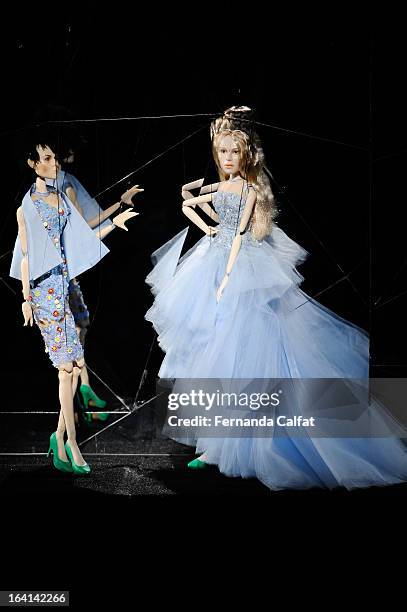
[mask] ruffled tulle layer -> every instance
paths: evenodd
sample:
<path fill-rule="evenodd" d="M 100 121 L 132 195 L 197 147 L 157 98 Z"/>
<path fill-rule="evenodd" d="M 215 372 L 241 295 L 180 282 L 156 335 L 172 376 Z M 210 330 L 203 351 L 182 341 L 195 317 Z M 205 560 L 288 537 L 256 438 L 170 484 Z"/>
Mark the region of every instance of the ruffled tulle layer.
<path fill-rule="evenodd" d="M 276 227 L 271 237 L 256 246 L 247 246 L 240 251 L 220 302 L 216 303 L 216 292 L 225 272 L 230 250 L 217 245 L 215 240 L 205 236 L 179 260 L 180 254 L 186 235 L 184 230 L 153 254 L 156 265 L 146 280 L 155 296 L 155 301 L 144 317 L 156 327 L 159 345 L 167 353 L 159 373 L 162 378 L 213 377 L 245 378 L 300 377 L 367 377 L 369 344 L 367 334 L 359 328 L 349 323 L 308 296 L 298 286 L 303 279 L 294 266 L 306 257 L 306 252 Z"/>
<path fill-rule="evenodd" d="M 369 338 L 365 331 L 343 319 L 305 294 L 299 287 L 303 279 L 295 267 L 305 259 L 307 253 L 276 226 L 271 235 L 261 243 L 244 245 L 240 251 L 220 302 L 216 303 L 216 292 L 224 275 L 230 251 L 218 241 L 205 236 L 180 259 L 187 230 L 181 232 L 153 254 L 154 268 L 146 280 L 155 296 L 154 303 L 145 316 L 157 331 L 159 344 L 166 354 L 159 372 L 161 378 L 177 379 L 218 378 L 248 379 L 253 378 L 336 378 L 369 379 Z M 399 438 L 330 438 L 294 437 L 288 433 L 274 438 L 199 438 L 194 441 L 198 453 L 205 453 L 205 461 L 215 464 L 228 476 L 255 477 L 272 489 L 344 486 L 348 488 L 396 483 L 407 480 L 407 458 L 405 445 Z M 374 420 L 391 419 L 382 408 L 373 404 L 368 417 Z"/>

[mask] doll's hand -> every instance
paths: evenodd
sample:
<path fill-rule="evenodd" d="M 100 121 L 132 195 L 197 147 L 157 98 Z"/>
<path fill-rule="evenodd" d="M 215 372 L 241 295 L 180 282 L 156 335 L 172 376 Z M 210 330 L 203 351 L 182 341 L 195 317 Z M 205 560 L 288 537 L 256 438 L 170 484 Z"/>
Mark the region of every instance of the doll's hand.
<path fill-rule="evenodd" d="M 121 201 L 130 206 L 132 206 L 132 197 L 138 193 L 144 191 L 144 189 L 139 189 L 139 185 L 135 185 L 128 190 L 124 193 L 123 193 L 121 197 Z"/>
<path fill-rule="evenodd" d="M 225 275 L 217 291 L 216 298 L 218 304 L 222 296 L 224 290 L 228 282 L 229 278 L 227 275 Z"/>
<path fill-rule="evenodd" d="M 113 218 L 113 224 L 118 227 L 125 230 L 126 231 L 128 231 L 128 229 L 125 225 L 126 221 L 127 221 L 131 218 L 136 216 L 140 213 L 132 212 L 133 208 L 123 212 Z"/>
<path fill-rule="evenodd" d="M 24 318 L 24 326 L 28 326 L 29 324 L 32 328 L 33 322 L 33 317 L 32 308 L 29 302 L 25 301 L 22 305 L 22 311 Z"/>
<path fill-rule="evenodd" d="M 210 236 L 214 236 L 219 230 L 219 228 L 218 227 L 208 226 L 208 229 L 205 231 L 206 235 Z"/>
<path fill-rule="evenodd" d="M 204 182 L 204 178 L 202 178 L 197 180 L 183 185 L 181 190 L 181 194 L 184 200 L 189 199 L 194 197 L 190 192 L 190 190 L 197 188 L 201 188 Z"/>

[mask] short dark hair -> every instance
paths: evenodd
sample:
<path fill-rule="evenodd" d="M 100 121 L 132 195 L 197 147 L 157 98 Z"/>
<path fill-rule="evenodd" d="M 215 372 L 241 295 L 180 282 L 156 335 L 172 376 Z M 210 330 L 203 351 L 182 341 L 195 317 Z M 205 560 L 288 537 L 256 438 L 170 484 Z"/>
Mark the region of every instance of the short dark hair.
<path fill-rule="evenodd" d="M 53 131 L 42 128 L 32 128 L 27 131 L 23 146 L 23 159 L 29 159 L 35 162 L 39 162 L 40 159 L 38 151 L 39 146 L 43 148 L 48 146 L 55 154 L 57 158 L 61 156 L 55 136 L 52 132 Z"/>

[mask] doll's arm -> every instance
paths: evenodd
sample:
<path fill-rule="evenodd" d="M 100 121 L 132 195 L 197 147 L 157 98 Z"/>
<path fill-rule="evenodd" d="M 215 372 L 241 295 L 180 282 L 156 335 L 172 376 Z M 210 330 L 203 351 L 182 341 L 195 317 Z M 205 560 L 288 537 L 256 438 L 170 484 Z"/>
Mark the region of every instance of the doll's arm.
<path fill-rule="evenodd" d="M 216 228 L 208 226 L 205 222 L 197 213 L 194 209 L 195 205 L 207 202 L 209 202 L 211 198 L 211 195 L 205 195 L 194 198 L 192 197 L 184 201 L 182 205 L 182 210 L 185 215 L 207 235 L 214 235 L 219 230 Z"/>
<path fill-rule="evenodd" d="M 218 224 L 220 220 L 219 216 L 213 208 L 209 204 L 205 202 L 206 203 L 199 204 L 200 208 L 213 220 Z M 219 187 L 220 182 L 205 186 L 201 188 L 199 194 L 203 195 L 208 193 L 211 194 L 217 191 Z"/>
<path fill-rule="evenodd" d="M 131 208 L 116 216 L 113 220 L 114 223 L 96 233 L 101 239 L 109 233 L 117 226 L 127 231 L 128 231 L 124 224 L 130 218 L 139 214 L 139 213 L 126 214 L 133 209 L 132 197 L 137 194 L 144 191 L 144 189 L 139 187 L 139 185 L 135 185 L 122 194 L 120 201 L 112 205 L 101 213 L 88 222 L 91 228 L 94 228 L 98 226 L 120 208 L 121 203 L 125 204 Z"/>
<path fill-rule="evenodd" d="M 182 209 L 184 214 L 207 235 L 215 235 L 219 229 L 207 225 L 201 217 L 196 213 L 194 209 L 188 206 L 183 205 Z"/>
<path fill-rule="evenodd" d="M 213 208 L 207 203 L 204 203 L 199 205 L 199 206 L 203 212 L 208 215 L 211 219 L 217 223 L 219 223 L 220 219 L 219 216 Z"/>
<path fill-rule="evenodd" d="M 125 224 L 127 220 L 140 214 L 136 212 L 132 212 L 132 207 L 113 218 L 113 222 L 107 226 L 97 231 L 96 234 L 100 240 L 103 240 L 116 226 L 126 231 L 129 231 Z"/>
<path fill-rule="evenodd" d="M 209 193 L 213 193 L 217 191 L 219 187 L 220 183 L 214 183 L 209 185 L 203 186 L 204 178 L 202 178 L 197 180 L 184 185 L 183 184 L 182 191 L 182 196 L 185 200 L 193 197 L 189 191 L 196 188 L 200 188 L 199 194 L 202 195 Z"/>
<path fill-rule="evenodd" d="M 25 300 L 22 305 L 22 310 L 24 318 L 24 326 L 33 325 L 33 315 L 30 300 L 29 266 L 26 228 L 23 210 L 20 206 L 17 211 L 18 234 L 19 236 L 22 252 L 21 271 L 22 287 L 22 291 L 24 299 Z"/>
<path fill-rule="evenodd" d="M 132 197 L 138 193 L 144 191 L 144 189 L 138 189 L 139 185 L 135 185 L 124 193 L 121 197 L 120 201 L 113 204 L 109 207 L 99 213 L 88 222 L 88 224 L 92 229 L 97 227 L 102 224 L 102 223 L 119 209 L 122 202 L 132 207 Z M 77 202 L 76 194 L 72 187 L 67 188 L 67 195 L 81 214 L 83 217 L 83 212 L 80 206 Z M 102 233 L 104 229 L 108 229 L 104 236 L 111 232 L 111 228 L 103 228 Z M 74 199 L 70 198 L 72 194 Z"/>
<path fill-rule="evenodd" d="M 120 202 L 116 202 L 106 209 L 102 211 L 92 219 L 88 221 L 88 225 L 93 229 L 100 225 L 115 212 L 120 208 Z"/>
<path fill-rule="evenodd" d="M 120 202 L 117 202 L 109 207 L 109 208 L 103 211 L 87 222 L 92 229 L 103 223 L 104 221 L 120 207 Z M 70 186 L 66 190 L 66 194 L 69 199 L 74 205 L 83 218 L 84 216 L 83 210 L 77 198 L 76 192 L 74 188 Z"/>
<path fill-rule="evenodd" d="M 184 200 L 193 199 L 197 200 L 201 196 L 207 194 L 211 194 L 217 191 L 219 187 L 220 183 L 219 182 L 202 187 L 204 180 L 203 178 L 184 185 L 183 184 L 181 193 Z M 190 190 L 200 187 L 200 190 L 198 198 L 194 198 L 190 191 Z M 207 202 L 211 201 L 211 199 L 205 199 L 201 202 Z M 194 203 L 194 207 L 197 203 L 199 206 L 199 200 Z"/>
<path fill-rule="evenodd" d="M 103 240 L 107 235 L 111 233 L 111 232 L 116 227 L 114 223 L 112 223 L 108 225 L 101 229 L 96 232 L 97 237 L 101 240 Z"/>
<path fill-rule="evenodd" d="M 202 195 L 208 193 L 213 193 L 217 191 L 219 187 L 220 183 L 221 182 L 219 182 L 207 185 L 201 187 L 199 194 Z"/>
<path fill-rule="evenodd" d="M 225 275 L 217 291 L 217 301 L 219 301 L 222 295 L 223 291 L 227 284 L 228 280 L 241 247 L 242 236 L 245 232 L 254 208 L 256 200 L 256 193 L 254 189 L 251 189 L 247 198 L 244 210 L 241 219 L 239 227 L 239 232 L 233 240 L 226 268 Z"/>
<path fill-rule="evenodd" d="M 204 180 L 203 178 L 184 185 L 182 188 L 182 196 L 184 200 L 196 200 L 189 190 L 196 188 L 201 187 L 200 191 L 200 195 L 216 192 L 219 186 L 219 183 L 214 184 L 203 187 L 202 186 Z M 208 200 L 202 201 L 201 202 L 197 201 L 193 204 L 185 204 L 188 205 L 192 205 L 194 209 L 197 204 L 212 220 L 219 224 L 219 217 L 216 212 L 208 203 L 212 201 L 212 197 Z M 186 213 L 188 217 L 190 215 Z"/>
<path fill-rule="evenodd" d="M 188 216 L 190 215 L 184 210 L 184 206 L 188 207 L 189 206 L 193 208 L 198 205 L 201 210 L 217 223 L 219 223 L 219 217 L 215 210 L 209 204 L 212 200 L 212 196 L 211 194 L 204 196 L 193 197 L 192 194 L 189 194 L 188 198 L 184 200 L 183 205 L 183 212 Z M 183 190 L 183 192 L 184 198 L 186 194 Z"/>
<path fill-rule="evenodd" d="M 71 186 L 69 186 L 66 190 L 66 194 L 69 199 L 74 205 L 75 207 L 81 215 L 83 217 L 84 217 L 83 210 L 78 201 L 75 189 Z"/>
<path fill-rule="evenodd" d="M 203 184 L 204 180 L 204 178 L 202 178 L 195 181 L 186 184 L 182 186 L 182 189 L 181 193 L 184 200 L 193 198 L 192 193 L 191 195 L 190 190 L 197 188 L 201 188 Z"/>

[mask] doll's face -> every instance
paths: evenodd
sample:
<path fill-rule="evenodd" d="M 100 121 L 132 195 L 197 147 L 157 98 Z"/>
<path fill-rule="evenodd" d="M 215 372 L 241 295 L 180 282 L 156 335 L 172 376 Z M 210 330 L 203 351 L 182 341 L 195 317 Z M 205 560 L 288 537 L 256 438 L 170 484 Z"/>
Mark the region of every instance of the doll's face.
<path fill-rule="evenodd" d="M 36 174 L 42 178 L 55 179 L 60 168 L 60 166 L 56 159 L 54 152 L 47 146 L 43 148 L 40 144 L 36 147 L 39 157 L 39 161 L 36 161 L 28 159 L 27 162 L 29 166 L 35 170 Z"/>
<path fill-rule="evenodd" d="M 241 162 L 241 156 L 238 144 L 231 135 L 225 135 L 220 139 L 217 151 L 219 162 L 224 173 L 227 174 L 235 174 L 239 173 Z"/>

